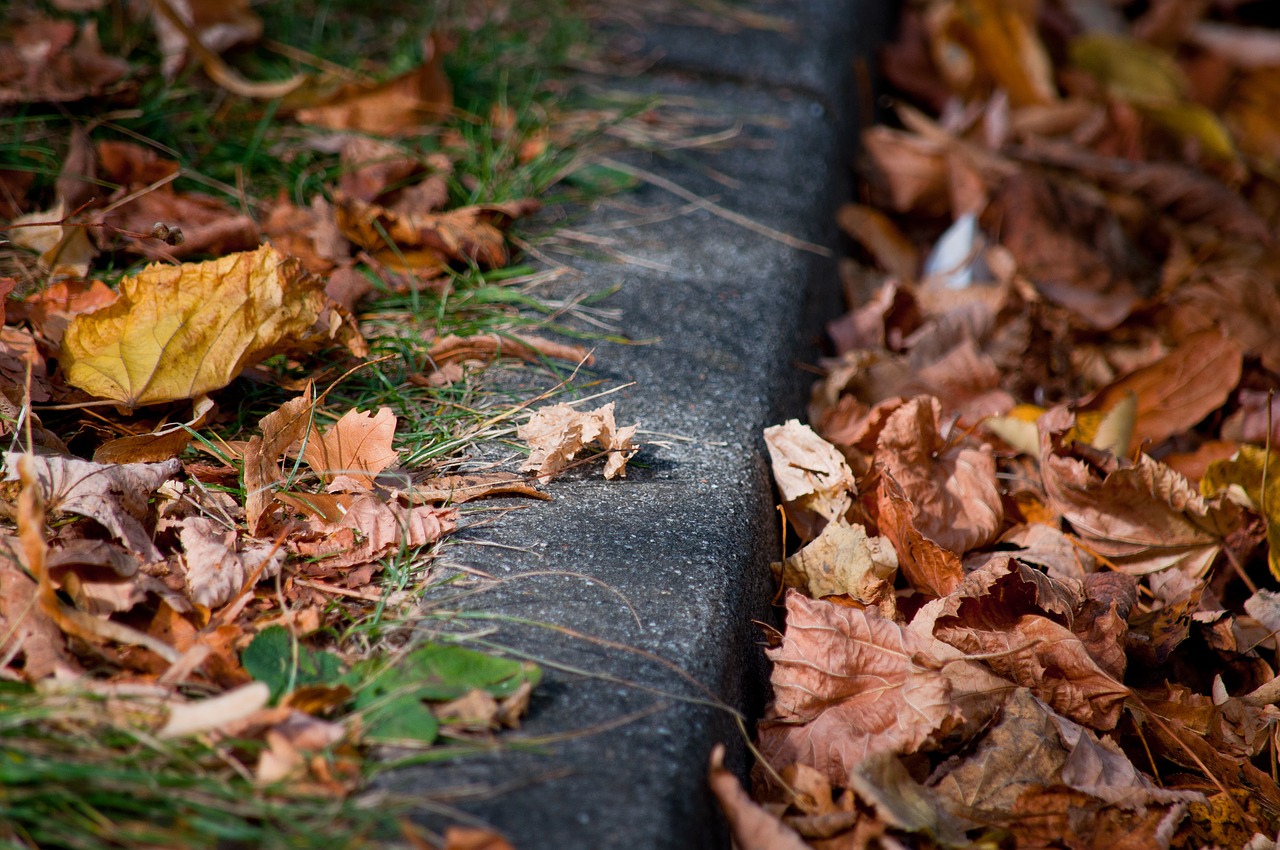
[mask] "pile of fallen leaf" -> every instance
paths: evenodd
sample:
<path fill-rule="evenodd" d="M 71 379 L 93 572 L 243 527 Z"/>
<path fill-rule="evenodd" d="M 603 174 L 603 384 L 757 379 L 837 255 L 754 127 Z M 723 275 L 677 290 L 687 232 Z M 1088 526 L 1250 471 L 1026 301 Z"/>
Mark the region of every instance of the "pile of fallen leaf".
<path fill-rule="evenodd" d="M 1251 25 L 1269 4 L 1170 0 L 1145 3 L 930 0 L 909 4 L 883 66 L 900 95 L 896 125 L 865 130 L 865 203 L 842 208 L 839 221 L 861 251 L 842 270 L 853 310 L 828 325 L 835 350 L 811 396 L 810 427 L 794 421 L 765 431 L 786 518 L 801 547 L 774 568 L 785 593 L 786 630 L 771 643 L 774 698 L 759 726 L 755 804 L 716 761 L 711 777 L 743 847 L 1275 848 L 1280 821 L 1277 757 L 1280 597 L 1280 413 L 1280 334 L 1280 32 Z"/>
<path fill-rule="evenodd" d="M 134 699 L 109 722 L 141 724 L 162 738 L 201 735 L 211 742 L 257 740 L 258 750 L 221 752 L 220 759 L 249 759 L 237 772 L 268 784 L 290 779 L 295 788 L 342 796 L 362 779 L 358 747 L 372 743 L 428 745 L 444 734 L 465 738 L 519 723 L 538 668 L 449 645 L 405 646 L 390 659 L 332 645 L 333 627 L 378 604 L 405 605 L 413 599 L 387 599 L 377 580 L 385 559 L 428 546 L 458 526 L 458 504 L 494 494 L 545 497 L 535 488 L 585 455 L 608 454 L 606 476 L 623 474 L 636 428 L 617 428 L 611 404 L 590 412 L 559 404 L 537 410 L 517 431 L 531 451 L 522 471 L 448 474 L 404 467 L 393 410 L 334 409 L 325 399 L 344 374 L 373 365 L 358 312 L 374 277 L 390 292 L 448 288 L 458 268 L 499 269 L 509 261 L 506 227 L 537 202 L 448 207 L 451 158 L 368 136 L 436 132 L 453 103 L 431 35 L 424 65 L 386 83 L 350 84 L 287 110 L 299 124 L 326 131 L 306 138 L 340 153 L 341 180 L 301 208 L 282 198 L 239 211 L 220 198 L 173 187 L 183 168 L 142 144 L 94 137 L 98 123 L 87 119 L 70 134 L 53 205 L 34 208 L 31 170 L 0 170 L 4 216 L 0 316 L 0 435 L 6 439 L 0 509 L 9 521 L 0 538 L 0 675 L 9 680 Z M 75 103 L 92 96 L 103 111 L 128 105 L 138 85 L 128 61 L 103 54 L 91 19 L 21 7 L 6 20 L 0 48 L 0 104 Z M 237 97 L 278 97 L 314 80 L 251 84 L 222 62 L 217 52 L 263 32 L 248 3 L 160 3 L 149 5 L 168 74 L 197 59 L 212 81 Z M 590 360 L 586 349 L 521 334 L 446 336 L 405 325 L 427 366 L 407 382 L 424 390 L 462 380 L 466 371 L 501 358 Z M 221 439 L 213 429 L 237 417 L 235 380 L 246 373 L 295 395 L 259 421 L 247 439 Z M 109 287 L 95 270 L 140 258 L 157 261 Z M 81 13 L 100 3 L 54 4 Z M 261 366 L 269 357 L 287 363 L 285 371 Z"/>

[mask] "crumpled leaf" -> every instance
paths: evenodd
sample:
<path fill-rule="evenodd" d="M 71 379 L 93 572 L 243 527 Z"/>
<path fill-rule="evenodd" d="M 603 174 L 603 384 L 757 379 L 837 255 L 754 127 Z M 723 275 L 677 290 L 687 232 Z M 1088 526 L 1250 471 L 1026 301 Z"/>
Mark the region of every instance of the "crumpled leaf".
<path fill-rule="evenodd" d="M 1102 477 L 1085 461 L 1067 454 L 1060 440 L 1071 424 L 1071 413 L 1064 408 L 1056 408 L 1041 416 L 1041 466 L 1047 497 L 1093 551 L 1107 557 L 1124 571 L 1140 574 L 1176 566 L 1194 577 L 1202 576 L 1220 550 L 1223 538 L 1238 525 L 1238 510 L 1222 500 L 1205 500 L 1182 475 L 1142 453 L 1132 465 L 1115 463 Z"/>
<path fill-rule="evenodd" d="M 541 408 L 516 430 L 518 437 L 528 443 L 531 454 L 521 467 L 522 471 L 535 473 L 540 481 L 544 483 L 567 468 L 572 460 L 593 444 L 609 456 L 602 474 L 607 479 L 625 475 L 625 464 L 639 449 L 632 441 L 639 425 L 617 428 L 614 417 L 614 402 L 591 411 L 578 411 L 566 402 Z"/>
<path fill-rule="evenodd" d="M 998 534 L 1003 521 L 1003 506 L 996 483 L 994 457 L 989 445 L 974 447 L 961 441 L 949 445 L 940 428 L 941 406 L 937 399 L 923 396 L 912 399 L 891 414 L 882 429 L 876 444 L 875 463 L 898 484 L 913 507 L 913 524 L 921 534 L 952 552 L 961 554 L 993 540 Z"/>
<path fill-rule="evenodd" d="M 952 684 L 929 654 L 930 645 L 925 638 L 877 615 L 874 611 L 843 607 L 807 599 L 793 590 L 787 592 L 787 630 L 781 647 L 767 652 L 774 665 L 772 681 L 775 697 L 759 727 L 759 748 L 775 770 L 798 761 L 823 772 L 833 784 L 843 784 L 850 770 L 875 753 L 911 753 L 925 748 L 960 722 L 960 708 L 951 700 Z"/>
<path fill-rule="evenodd" d="M 813 598 L 844 594 L 866 605 L 877 606 L 886 617 L 892 617 L 894 611 L 892 581 L 898 565 L 896 553 L 884 537 L 869 537 L 864 526 L 849 523 L 841 516 L 826 525 L 818 537 L 781 563 L 772 564 L 773 572 L 778 575 L 783 586 L 800 588 Z"/>
<path fill-rule="evenodd" d="M 253 252 L 233 254 L 214 261 L 176 266 L 152 265 L 121 283 L 121 298 L 106 308 L 73 319 L 67 329 L 61 354 L 68 382 L 98 397 L 115 400 L 130 408 L 195 397 L 225 387 L 248 366 L 278 351 L 307 349 L 315 340 L 313 329 L 325 305 L 323 283 L 271 247 L 264 246 Z"/>
<path fill-rule="evenodd" d="M 1200 492 L 1208 499 L 1224 493 L 1230 498 L 1261 514 L 1266 522 L 1269 566 L 1273 576 L 1280 580 L 1280 453 L 1256 446 L 1242 445 L 1233 457 L 1210 463 L 1200 482 Z"/>
<path fill-rule="evenodd" d="M 808 846 L 799 835 L 751 799 L 741 785 L 737 777 L 723 766 L 724 748 L 723 744 L 715 744 L 710 757 L 708 783 L 727 820 L 737 846 L 754 850 L 804 850 Z"/>
<path fill-rule="evenodd" d="M 877 494 L 878 522 L 880 531 L 890 541 L 897 554 L 900 567 L 913 588 L 937 596 L 945 596 L 958 586 L 964 575 L 963 562 L 958 554 L 941 546 L 921 533 L 915 524 L 916 509 L 890 474 L 882 474 Z"/>
<path fill-rule="evenodd" d="M 320 523 L 321 537 L 316 540 L 290 540 L 290 546 L 303 556 L 316 559 L 327 569 L 369 564 L 398 550 L 419 547 L 433 542 L 456 527 L 457 513 L 456 508 L 439 508 L 426 505 L 406 508 L 386 503 L 371 495 L 359 495 L 352 502 L 342 519 L 336 523 Z"/>
<path fill-rule="evenodd" d="M 328 492 L 368 490 L 372 488 L 377 475 L 398 459 L 398 452 L 392 447 L 397 420 L 391 409 L 383 407 L 373 414 L 352 409 L 321 435 L 313 425 L 303 452 L 303 459 L 326 483 Z"/>
<path fill-rule="evenodd" d="M 163 557 L 153 542 L 145 524 L 150 514 L 149 498 L 162 484 L 182 472 L 180 461 L 170 460 L 162 463 L 102 464 L 66 457 L 32 455 L 30 459 L 47 511 L 75 514 L 95 520 L 132 551 L 149 561 L 160 561 Z M 19 481 L 18 466 L 22 452 L 5 452 L 5 481 Z"/>
<path fill-rule="evenodd" d="M 251 437 L 244 453 L 245 518 L 250 535 L 256 535 L 273 498 L 273 492 L 284 480 L 277 460 L 290 446 L 301 441 L 310 428 L 313 411 L 312 387 L 308 385 L 303 395 L 288 401 L 259 421 L 260 434 Z"/>
<path fill-rule="evenodd" d="M 789 420 L 785 425 L 765 428 L 764 439 L 769 451 L 774 479 L 786 507 L 788 518 L 797 529 L 803 541 L 814 539 L 824 524 L 844 515 L 848 510 L 857 491 L 855 478 L 845 459 L 836 448 L 797 420 Z"/>
<path fill-rule="evenodd" d="M 536 210 L 539 204 L 533 200 L 515 201 L 492 205 L 468 206 L 435 213 L 402 213 L 376 204 L 368 203 L 339 194 L 334 198 L 338 228 L 352 242 L 375 253 L 375 257 L 392 268 L 407 266 L 421 273 L 441 270 L 453 263 L 474 263 L 486 268 L 502 268 L 508 263 L 508 257 L 504 231 L 512 221 Z"/>
<path fill-rule="evenodd" d="M 184 552 L 183 562 L 186 586 L 192 601 L 207 608 L 217 608 L 234 598 L 240 591 L 249 577 L 270 578 L 279 573 L 284 554 L 280 547 L 270 543 L 252 543 L 244 547 L 238 547 L 236 531 L 205 517 L 189 517 L 183 523 L 179 535 Z"/>

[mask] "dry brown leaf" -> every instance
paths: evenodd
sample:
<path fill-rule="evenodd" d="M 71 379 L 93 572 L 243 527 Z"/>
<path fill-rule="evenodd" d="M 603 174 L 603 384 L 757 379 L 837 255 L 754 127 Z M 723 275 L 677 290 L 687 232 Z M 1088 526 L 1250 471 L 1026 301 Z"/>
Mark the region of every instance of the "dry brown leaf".
<path fill-rule="evenodd" d="M 37 252 L 40 266 L 52 276 L 80 278 L 86 276 L 97 251 L 90 240 L 85 225 L 73 223 L 64 223 L 71 210 L 60 196 L 52 208 L 21 216 L 10 223 L 17 228 L 10 232 L 9 240 L 13 245 Z"/>
<path fill-rule="evenodd" d="M 309 385 L 302 396 L 287 401 L 277 410 L 263 418 L 259 423 L 260 434 L 252 437 L 245 449 L 244 460 L 245 514 L 248 531 L 251 536 L 256 536 L 262 521 L 272 501 L 275 488 L 285 480 L 277 461 L 290 446 L 301 441 L 310 428 L 313 414 L 312 390 Z"/>
<path fill-rule="evenodd" d="M 883 268 L 899 281 L 913 281 L 919 270 L 919 255 L 914 245 L 887 216 L 874 208 L 858 204 L 845 204 L 837 211 L 837 220 L 844 233 L 857 240 L 873 255 Z"/>
<path fill-rule="evenodd" d="M 298 111 L 296 116 L 299 121 L 336 130 L 347 130 L 375 135 L 389 136 L 416 131 L 447 116 L 453 106 L 452 87 L 443 69 L 443 51 L 438 38 L 430 33 L 424 41 L 424 62 L 416 68 L 386 82 L 373 86 L 347 85 L 318 104 Z"/>
<path fill-rule="evenodd" d="M 783 425 L 765 428 L 764 437 L 770 456 L 774 480 L 785 506 L 788 518 L 798 531 L 803 542 L 814 539 L 825 524 L 848 512 L 857 491 L 855 478 L 845 459 L 836 448 L 797 420 L 790 420 Z"/>
<path fill-rule="evenodd" d="M 882 537 L 869 537 L 863 526 L 849 523 L 842 517 L 838 517 L 825 526 L 819 536 L 781 563 L 772 563 L 772 569 L 784 587 L 794 587 L 817 599 L 827 596 L 846 595 L 863 604 L 879 608 L 882 615 L 891 619 L 895 613 L 892 582 L 898 566 L 898 559 L 888 540 Z"/>
<path fill-rule="evenodd" d="M 339 267 L 349 267 L 350 245 L 338 229 L 333 207 L 320 195 L 315 196 L 307 208 L 296 207 L 282 195 L 273 202 L 263 220 L 262 231 L 281 253 L 295 257 L 312 273 L 324 275 L 329 274 Z M 349 300 L 338 298 L 332 292 L 329 296 L 349 310 L 353 309 L 358 298 Z M 363 275 L 356 274 L 358 278 L 366 281 L 366 293 L 370 286 Z"/>
<path fill-rule="evenodd" d="M 493 472 L 440 476 L 424 480 L 408 488 L 396 491 L 398 496 L 414 504 L 433 502 L 458 504 L 492 496 L 521 496 L 543 500 L 550 500 L 551 496 L 538 490 L 523 477 L 513 473 Z"/>
<path fill-rule="evenodd" d="M 327 334 L 313 330 L 326 304 L 321 281 L 267 245 L 254 252 L 229 255 L 218 260 L 178 266 L 152 265 L 121 283 L 121 298 L 108 307 L 72 319 L 63 341 L 62 360 L 68 382 L 98 397 L 115 400 L 130 408 L 199 396 L 226 386 L 246 367 L 280 350 L 305 350 Z"/>
<path fill-rule="evenodd" d="M 209 609 L 220 607 L 238 594 L 250 576 L 256 575 L 265 580 L 278 574 L 285 553 L 273 543 L 251 543 L 243 547 L 238 546 L 236 531 L 205 517 L 189 517 L 183 522 L 179 535 L 184 552 L 183 563 L 188 594 L 195 603 Z"/>
<path fill-rule="evenodd" d="M 41 614 L 37 599 L 38 585 L 22 568 L 15 537 L 0 537 L 3 555 L 0 559 L 0 651 L 7 662 L 4 669 L 7 674 L 15 674 L 30 682 L 46 678 L 59 671 L 78 671 L 78 666 L 66 647 L 66 638 L 55 622 Z"/>
<path fill-rule="evenodd" d="M 198 36 L 201 44 L 209 51 L 220 54 L 235 45 L 257 41 L 263 33 L 263 21 L 251 8 L 249 0 L 166 0 L 174 13 L 179 15 Z M 188 46 L 188 37 L 163 14 L 153 7 L 151 17 L 162 59 L 162 73 L 171 81 L 186 62 Z"/>
<path fill-rule="evenodd" d="M 915 525 L 916 507 L 907 499 L 900 486 L 888 474 L 882 474 L 877 493 L 878 523 L 880 531 L 890 540 L 898 556 L 898 561 L 904 575 L 914 589 L 936 596 L 945 596 L 958 586 L 964 575 L 963 564 L 958 554 L 942 547 L 922 534 Z"/>
<path fill-rule="evenodd" d="M 360 201 L 338 193 L 335 198 L 337 222 L 342 233 L 354 243 L 367 250 L 375 252 L 381 261 L 393 267 L 404 266 L 425 273 L 456 263 L 475 263 L 486 268 L 501 268 L 509 261 L 504 232 L 510 222 L 537 209 L 537 201 L 515 201 L 494 205 L 464 207 L 437 213 L 401 213 L 385 207 Z"/>
<path fill-rule="evenodd" d="M 800 836 L 752 800 L 742 787 L 737 777 L 723 766 L 724 747 L 721 743 L 713 747 L 710 757 L 708 782 L 728 823 L 736 846 L 744 850 L 805 850 L 807 846 Z"/>
<path fill-rule="evenodd" d="M 393 447 L 397 419 L 391 409 L 383 407 L 373 414 L 352 409 L 322 434 L 312 425 L 302 453 L 303 460 L 325 481 L 328 492 L 370 490 L 374 485 L 376 476 L 398 459 L 398 453 Z"/>
<path fill-rule="evenodd" d="M 443 850 L 516 850 L 502 835 L 486 828 L 451 825 L 445 831 L 445 842 Z"/>
<path fill-rule="evenodd" d="M 898 408 L 885 421 L 876 444 L 875 462 L 884 475 L 896 482 L 913 508 L 912 524 L 925 537 L 958 555 L 990 542 L 998 536 L 1003 522 L 1003 507 L 995 477 L 995 465 L 991 446 L 983 444 L 975 448 L 960 441 L 949 445 L 940 430 L 941 405 L 934 397 L 917 397 Z"/>
<path fill-rule="evenodd" d="M 1081 403 L 1081 411 L 1109 411 L 1131 393 L 1137 398 L 1137 416 L 1133 432 L 1136 447 L 1146 443 L 1157 445 L 1172 436 L 1190 428 L 1223 405 L 1233 392 L 1240 378 L 1242 366 L 1242 354 L 1235 342 L 1218 332 L 1212 330 L 1190 335 L 1172 352 L 1152 365 L 1134 371 L 1097 391 Z"/>
<path fill-rule="evenodd" d="M 968 575 L 953 594 L 938 601 L 932 633 L 941 640 L 970 655 L 991 655 L 984 660 L 996 673 L 1030 689 L 1056 711 L 1095 729 L 1113 729 L 1130 691 L 1098 666 L 1070 627 L 1084 594 L 1079 586 L 1050 578 L 1009 558 L 989 564 Z"/>
<path fill-rule="evenodd" d="M 12 27 L 5 43 L 0 43 L 0 104 L 47 102 L 69 102 L 105 93 L 129 73 L 129 64 L 123 59 L 102 53 L 95 21 L 85 21 L 79 28 L 70 20 L 35 19 Z"/>
<path fill-rule="evenodd" d="M 1132 465 L 1115 465 L 1100 476 L 1086 461 L 1068 454 L 1062 438 L 1072 424 L 1072 415 L 1064 408 L 1055 408 L 1040 418 L 1042 454 L 1041 465 L 1046 493 L 1055 509 L 1067 519 L 1092 552 L 1106 556 L 1119 568 L 1135 575 L 1175 567 L 1195 577 L 1204 575 L 1221 548 L 1222 540 L 1238 525 L 1238 510 L 1225 500 L 1205 500 L 1189 481 L 1171 469 L 1142 453 Z"/>
<path fill-rule="evenodd" d="M 176 459 L 162 463 L 98 464 L 73 458 L 35 455 L 29 457 L 47 511 L 58 513 L 71 513 L 94 520 L 135 553 L 149 561 L 162 561 L 162 555 L 152 541 L 146 526 L 151 510 L 148 500 L 161 484 L 179 474 L 183 468 Z M 16 452 L 5 452 L 5 481 L 18 481 L 18 462 L 26 455 Z"/>
<path fill-rule="evenodd" d="M 59 281 L 40 291 L 29 295 L 21 302 L 8 304 L 8 313 L 11 319 L 20 319 L 30 322 L 43 338 L 55 345 L 60 344 L 67 324 L 74 316 L 106 307 L 115 301 L 119 294 L 97 279 L 91 281 L 77 280 Z"/>
<path fill-rule="evenodd" d="M 787 593 L 787 630 L 781 647 L 767 651 L 774 665 L 772 680 L 775 698 L 759 727 L 759 748 L 775 770 L 799 762 L 823 772 L 833 784 L 843 785 L 850 770 L 874 753 L 910 753 L 925 748 L 959 724 L 960 712 L 951 698 L 952 684 L 929 655 L 929 640 L 869 611 L 807 599 L 793 590 Z"/>
<path fill-rule="evenodd" d="M 340 164 L 343 169 L 339 179 L 339 189 L 348 197 L 368 203 L 376 202 L 384 194 L 404 186 L 424 168 L 420 158 L 409 154 L 405 148 L 379 139 L 360 136 L 355 136 L 345 142 L 340 153 Z"/>
<path fill-rule="evenodd" d="M 614 402 L 591 411 L 578 411 L 566 403 L 542 407 L 517 429 L 517 436 L 529 444 L 530 456 L 521 466 L 521 470 L 535 473 L 539 481 L 544 483 L 567 468 L 573 459 L 593 445 L 609 456 L 602 474 L 608 480 L 619 474 L 625 478 L 625 464 L 639 449 L 632 441 L 639 425 L 617 428 L 614 417 Z"/>
<path fill-rule="evenodd" d="M 303 556 L 317 560 L 323 568 L 330 569 L 369 564 L 398 550 L 411 549 L 432 543 L 456 527 L 457 509 L 417 506 L 405 509 L 395 504 L 388 504 L 371 495 L 358 495 L 338 523 L 324 523 L 319 526 L 320 540 L 290 539 L 289 546 Z"/>
<path fill-rule="evenodd" d="M 591 365 L 595 362 L 589 349 L 579 345 L 563 344 L 530 335 L 511 333 L 485 333 L 464 337 L 450 334 L 433 341 L 427 353 L 428 360 L 438 369 L 448 363 L 462 361 L 477 361 L 488 363 L 500 357 L 513 357 L 529 362 L 537 362 L 544 357 Z"/>
<path fill-rule="evenodd" d="M 251 251 L 259 244 L 259 227 L 252 218 L 231 208 L 226 202 L 211 196 L 193 192 L 175 192 L 168 185 L 158 189 L 142 194 L 105 215 L 101 220 L 114 229 L 96 231 L 100 245 L 105 249 L 126 248 L 153 259 L 166 260 L 201 255 L 219 256 L 234 252 Z M 150 234 L 156 221 L 179 228 L 183 236 L 181 243 L 172 245 L 159 240 L 119 234 L 117 230 L 137 234 Z M 123 197 L 128 187 L 119 191 L 113 199 Z"/>

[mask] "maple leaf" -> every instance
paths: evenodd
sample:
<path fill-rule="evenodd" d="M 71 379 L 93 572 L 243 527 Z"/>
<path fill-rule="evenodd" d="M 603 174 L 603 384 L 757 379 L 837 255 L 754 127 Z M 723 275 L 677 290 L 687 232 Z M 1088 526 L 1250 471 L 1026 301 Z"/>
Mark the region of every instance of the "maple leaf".
<path fill-rule="evenodd" d="M 618 429 L 614 417 L 614 402 L 591 411 L 578 411 L 566 402 L 541 408 L 516 430 L 518 437 L 529 444 L 530 456 L 521 466 L 521 471 L 532 472 L 544 483 L 567 468 L 572 460 L 593 444 L 609 455 L 603 473 L 606 480 L 618 475 L 625 476 L 625 464 L 639 450 L 632 441 L 639 426 L 633 425 Z"/>
<path fill-rule="evenodd" d="M 68 382 L 98 397 L 115 400 L 129 408 L 196 397 L 224 387 L 248 366 L 278 351 L 310 347 L 314 327 L 325 304 L 322 282 L 267 245 L 253 252 L 233 254 L 211 262 L 174 266 L 152 265 L 121 283 L 121 297 L 109 307 L 72 319 L 63 341 L 62 358 Z"/>
<path fill-rule="evenodd" d="M 425 505 L 408 508 L 386 503 L 371 495 L 363 494 L 355 497 L 340 521 L 333 523 L 321 522 L 314 527 L 321 537 L 315 540 L 295 539 L 290 541 L 290 547 L 305 557 L 316 559 L 325 570 L 371 563 L 402 548 L 416 548 L 433 542 L 456 528 L 457 512 L 456 508 L 439 508 Z"/>
<path fill-rule="evenodd" d="M 377 474 L 398 459 L 398 453 L 393 447 L 396 418 L 390 408 L 381 408 L 375 414 L 351 410 L 321 435 L 313 425 L 303 450 L 302 458 L 326 483 L 328 492 L 368 490 L 372 488 Z"/>
<path fill-rule="evenodd" d="M 775 769 L 798 762 L 818 769 L 835 784 L 842 784 L 851 769 L 874 753 L 910 753 L 927 747 L 957 724 L 961 714 L 952 700 L 952 683 L 929 654 L 930 644 L 925 638 L 869 611 L 810 600 L 792 590 L 787 592 L 787 629 L 781 647 L 767 652 L 774 665 L 772 681 L 776 696 L 759 727 L 759 745 L 764 756 Z"/>

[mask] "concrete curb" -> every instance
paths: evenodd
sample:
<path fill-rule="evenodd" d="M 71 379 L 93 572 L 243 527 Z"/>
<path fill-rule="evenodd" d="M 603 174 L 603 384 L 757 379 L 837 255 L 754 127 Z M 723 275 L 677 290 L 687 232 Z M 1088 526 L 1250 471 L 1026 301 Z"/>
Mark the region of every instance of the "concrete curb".
<path fill-rule="evenodd" d="M 489 640 L 553 662 L 533 700 L 525 727 L 514 738 L 557 738 L 531 751 L 514 750 L 396 772 L 385 786 L 429 801 L 442 799 L 504 832 L 519 850 L 727 848 L 727 832 L 704 781 L 708 754 L 716 741 L 728 744 L 730 765 L 745 773 L 747 754 L 734 718 L 712 699 L 755 718 L 766 699 L 767 675 L 756 622 L 771 620 L 769 563 L 779 552 L 777 516 L 760 433 L 765 426 L 799 414 L 808 381 L 794 366 L 839 298 L 834 258 L 800 251 L 702 210 L 612 234 L 621 252 L 667 269 L 574 261 L 592 290 L 619 281 L 623 289 L 607 305 L 623 309 L 625 331 L 633 339 L 658 338 L 651 346 L 599 346 L 597 374 L 609 385 L 636 383 L 615 395 L 619 425 L 640 421 L 650 443 L 624 481 L 604 482 L 593 468 L 548 486 L 556 501 L 515 512 L 491 528 L 463 533 L 471 539 L 519 548 L 456 546 L 452 556 L 501 577 L 534 571 L 548 574 L 508 582 L 472 602 L 476 609 L 564 627 L 598 641 L 507 620 Z M 810 0 L 758 9 L 794 21 L 792 32 L 723 32 L 657 25 L 645 37 L 666 55 L 647 75 L 626 85 L 648 92 L 692 98 L 731 124 L 736 117 L 767 115 L 780 120 L 746 126 L 757 146 L 671 158 L 635 156 L 632 163 L 768 227 L 820 245 L 835 246 L 834 208 L 843 197 L 852 141 L 850 55 L 877 42 L 886 28 L 884 4 L 844 0 Z M 681 206 L 681 201 L 650 185 L 632 197 L 639 204 Z M 602 208 L 574 225 L 580 229 L 607 222 L 616 213 Z M 436 829 L 445 821 L 425 802 L 419 819 Z M 737 181 L 737 189 L 715 182 L 706 166 Z"/>

